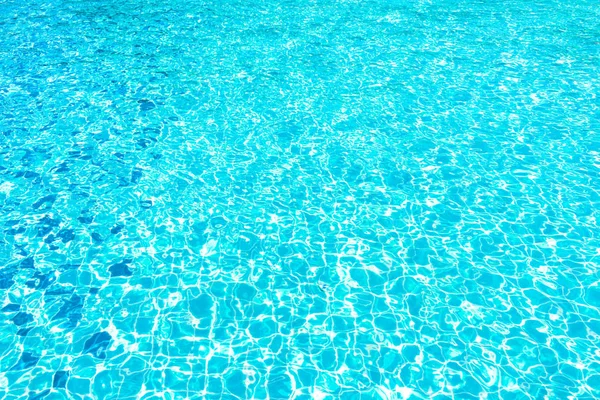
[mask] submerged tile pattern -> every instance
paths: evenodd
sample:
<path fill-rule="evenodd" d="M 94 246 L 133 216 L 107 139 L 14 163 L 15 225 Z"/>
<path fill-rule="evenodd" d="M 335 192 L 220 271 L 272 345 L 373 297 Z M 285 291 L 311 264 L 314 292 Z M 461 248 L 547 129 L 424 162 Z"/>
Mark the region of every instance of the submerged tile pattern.
<path fill-rule="evenodd" d="M 6 399 L 182 399 L 186 398 L 327 399 L 591 399 L 600 397 L 600 107 L 600 9 L 595 1 L 334 1 L 30 0 L 4 0 L 0 6 L 0 396 Z"/>

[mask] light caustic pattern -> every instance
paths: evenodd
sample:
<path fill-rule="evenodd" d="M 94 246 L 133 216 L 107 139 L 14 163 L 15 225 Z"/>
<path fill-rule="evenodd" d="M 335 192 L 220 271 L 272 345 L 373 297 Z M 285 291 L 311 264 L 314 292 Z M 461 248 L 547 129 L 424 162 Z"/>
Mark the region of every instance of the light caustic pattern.
<path fill-rule="evenodd" d="M 0 7 L 0 393 L 4 399 L 291 399 L 591 399 L 600 397 L 600 126 L 600 9 L 596 1 L 332 1 L 3 0 Z"/>

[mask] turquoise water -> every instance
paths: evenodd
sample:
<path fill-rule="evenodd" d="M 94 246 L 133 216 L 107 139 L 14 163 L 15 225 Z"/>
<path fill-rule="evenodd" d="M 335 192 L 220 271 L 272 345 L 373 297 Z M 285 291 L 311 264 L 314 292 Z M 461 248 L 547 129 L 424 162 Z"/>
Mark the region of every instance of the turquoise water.
<path fill-rule="evenodd" d="M 600 399 L 600 8 L 595 1 L 279 1 L 1 0 L 0 9 L 0 398 L 14 399 Z"/>

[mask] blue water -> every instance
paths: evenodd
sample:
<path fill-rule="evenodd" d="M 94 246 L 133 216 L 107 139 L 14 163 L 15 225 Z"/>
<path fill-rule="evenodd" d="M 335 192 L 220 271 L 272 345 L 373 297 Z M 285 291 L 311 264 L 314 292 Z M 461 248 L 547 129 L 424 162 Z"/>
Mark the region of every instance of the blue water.
<path fill-rule="evenodd" d="M 0 0 L 0 399 L 600 399 L 600 6 L 593 0 L 504 1 L 162 0 Z"/>

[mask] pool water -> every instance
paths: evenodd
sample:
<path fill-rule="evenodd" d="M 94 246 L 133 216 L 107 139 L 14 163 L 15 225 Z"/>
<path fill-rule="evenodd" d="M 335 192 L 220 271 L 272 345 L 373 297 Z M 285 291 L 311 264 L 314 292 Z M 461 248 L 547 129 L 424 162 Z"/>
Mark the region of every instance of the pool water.
<path fill-rule="evenodd" d="M 0 6 L 0 395 L 2 399 L 600 399 L 600 7 L 592 0 L 507 1 L 307 0 L 212 1 L 180 0 L 2 0 Z"/>

